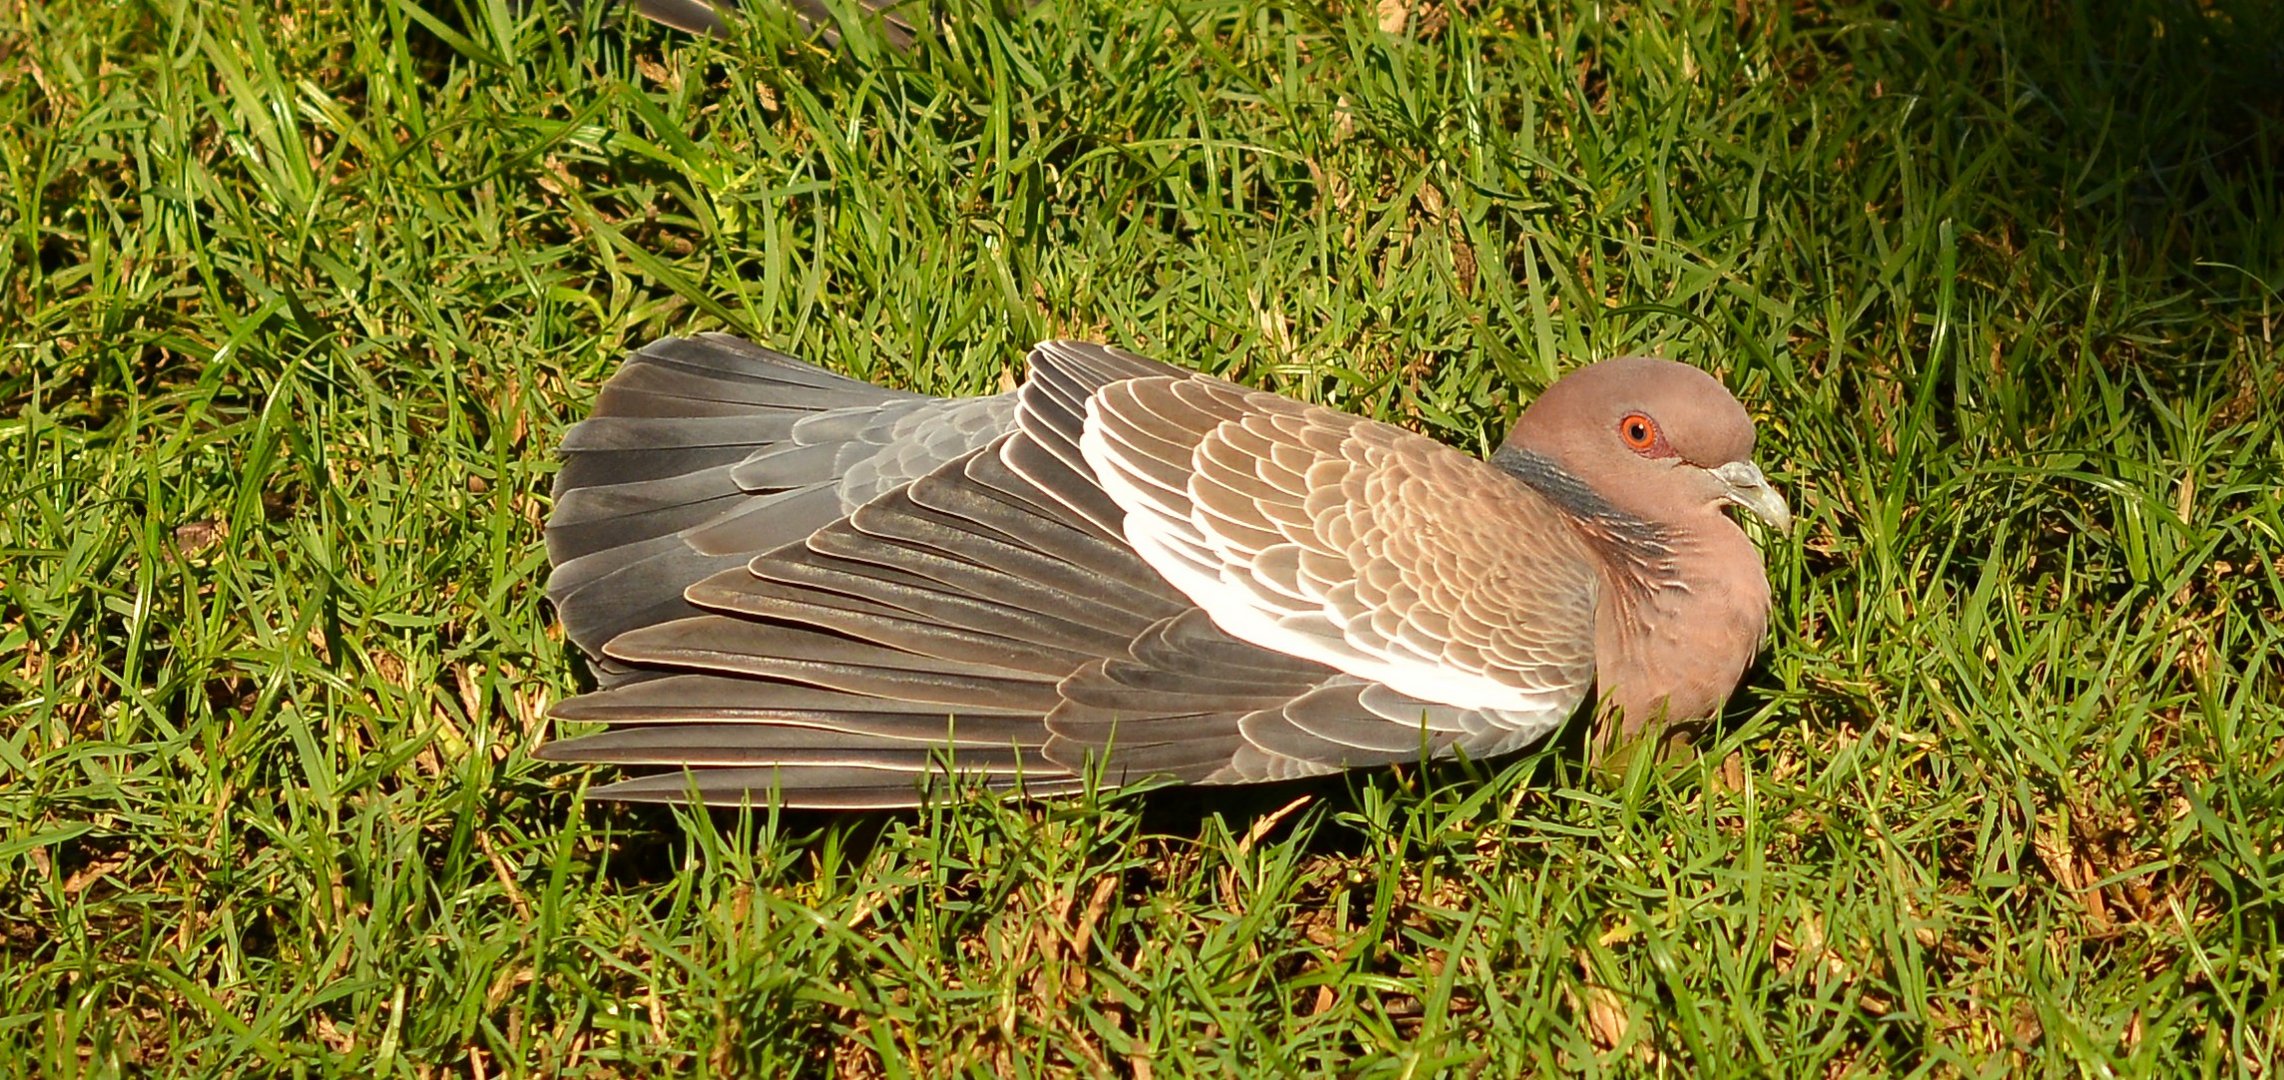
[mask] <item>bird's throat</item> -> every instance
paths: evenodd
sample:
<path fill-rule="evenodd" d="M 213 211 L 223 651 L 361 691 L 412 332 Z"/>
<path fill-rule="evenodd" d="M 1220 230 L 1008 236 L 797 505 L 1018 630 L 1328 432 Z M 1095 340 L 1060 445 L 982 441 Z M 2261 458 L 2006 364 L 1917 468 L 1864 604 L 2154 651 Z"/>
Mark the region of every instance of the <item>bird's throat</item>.
<path fill-rule="evenodd" d="M 1605 578 L 1611 583 L 1599 602 L 1597 616 L 1597 682 L 1606 722 L 1615 721 L 1623 738 L 1632 739 L 1652 724 L 1675 724 L 1713 719 L 1759 650 L 1766 632 L 1770 597 L 1758 550 L 1735 524 L 1713 512 L 1705 522 L 1668 530 L 1672 561 L 1683 575 L 1644 588 L 1620 567 L 1604 565 Z"/>
<path fill-rule="evenodd" d="M 1669 519 L 1651 521 L 1617 507 L 1550 457 L 1510 445 L 1499 450 L 1489 461 L 1556 505 L 1598 558 L 1603 581 L 1596 622 L 1597 684 L 1605 721 L 1615 719 L 1628 740 L 1652 724 L 1696 721 L 1714 717 L 1758 651 L 1766 629 L 1770 596 L 1759 553 L 1738 525 L 1712 506 L 1686 507 Z"/>

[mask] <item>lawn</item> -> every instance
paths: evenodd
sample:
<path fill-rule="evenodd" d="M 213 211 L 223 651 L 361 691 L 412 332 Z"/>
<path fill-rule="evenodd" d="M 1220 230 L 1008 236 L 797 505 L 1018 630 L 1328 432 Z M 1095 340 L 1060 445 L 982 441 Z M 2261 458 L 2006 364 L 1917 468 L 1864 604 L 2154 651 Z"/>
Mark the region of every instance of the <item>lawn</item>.
<path fill-rule="evenodd" d="M 939 30 L 908 56 L 856 31 L 828 50 L 779 17 L 715 43 L 562 2 L 345 0 L 313 5 L 127 0 L 0 7 L 0 1030 L 0 1073 L 415 1076 L 827 1075 L 2278 1075 L 2284 1015 L 2284 7 L 2256 0 L 1960 0 L 1860 5 L 1499 0 L 1293 6 L 1269 0 L 943 2 Z M 629 347 L 700 329 L 731 329 L 859 377 L 950 395 L 999 387 L 1035 338 L 1080 335 L 1410 426 L 1479 452 L 1552 376 L 1594 357 L 1651 351 L 1715 370 L 1755 411 L 1763 459 L 1802 521 L 1767 550 L 1777 601 L 1771 645 L 1698 760 L 1616 774 L 1586 768 L 1574 733 L 1532 756 L 1257 790 L 1181 789 L 860 817 L 683 812 L 582 802 L 603 775 L 534 761 L 549 707 L 585 678 L 541 600 L 551 447 Z"/>

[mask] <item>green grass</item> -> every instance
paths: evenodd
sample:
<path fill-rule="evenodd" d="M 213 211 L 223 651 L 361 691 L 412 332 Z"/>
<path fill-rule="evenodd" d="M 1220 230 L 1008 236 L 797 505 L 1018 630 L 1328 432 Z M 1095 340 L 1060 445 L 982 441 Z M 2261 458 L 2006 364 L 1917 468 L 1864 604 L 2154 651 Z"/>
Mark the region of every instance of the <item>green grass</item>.
<path fill-rule="evenodd" d="M 1236 0 L 946 5 L 951 33 L 907 58 L 865 40 L 825 52 L 779 21 L 714 44 L 551 4 L 121 2 L 0 7 L 0 938 L 0 1073 L 59 1076 L 155 1073 L 345 1075 L 945 1074 L 2275 1075 L 2284 1047 L 2284 344 L 2284 13 L 2259 0 L 1989 0 L 1832 7 L 1515 0 L 1415 8 L 1395 35 L 1373 13 Z M 992 389 L 1036 337 L 1080 334 L 1420 428 L 1479 451 L 1553 374 L 1595 356 L 1653 351 L 1717 370 L 1762 421 L 1762 456 L 1803 521 L 1771 550 L 1775 639 L 1704 760 L 1666 775 L 1588 776 L 1572 744 L 1522 761 L 1251 792 L 1197 790 L 858 819 L 687 814 L 582 804 L 589 773 L 534 762 L 545 710 L 581 680 L 539 598 L 550 449 L 626 349 L 656 335 L 725 326 L 862 377 L 949 394 Z"/>

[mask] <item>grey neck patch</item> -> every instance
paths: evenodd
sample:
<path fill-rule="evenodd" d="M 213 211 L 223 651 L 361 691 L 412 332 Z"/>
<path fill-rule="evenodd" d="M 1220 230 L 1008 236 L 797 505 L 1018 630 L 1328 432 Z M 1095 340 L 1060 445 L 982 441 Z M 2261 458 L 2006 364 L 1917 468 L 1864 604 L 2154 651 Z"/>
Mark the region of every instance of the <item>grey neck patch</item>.
<path fill-rule="evenodd" d="M 1515 478 L 1554 504 L 1607 556 L 1613 568 L 1630 572 L 1612 575 L 1624 586 L 1638 587 L 1642 595 L 1679 581 L 1674 532 L 1663 526 L 1643 519 L 1614 506 L 1582 480 L 1547 457 L 1536 452 L 1503 446 L 1490 456 L 1488 463 Z"/>

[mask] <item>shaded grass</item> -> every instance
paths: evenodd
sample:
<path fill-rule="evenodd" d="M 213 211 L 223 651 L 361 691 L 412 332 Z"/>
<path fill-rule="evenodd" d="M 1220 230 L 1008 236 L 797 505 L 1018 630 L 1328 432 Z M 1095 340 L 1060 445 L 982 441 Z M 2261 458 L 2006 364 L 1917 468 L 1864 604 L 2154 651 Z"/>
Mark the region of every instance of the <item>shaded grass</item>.
<path fill-rule="evenodd" d="M 1381 33 L 1374 13 L 1221 1 L 1000 11 L 959 2 L 919 54 L 811 48 L 779 21 L 717 46 L 560 8 L 355 1 L 308 13 L 152 1 L 15 7 L 0 17 L 0 443 L 8 501 L 0 543 L 0 1066 L 18 1073 L 1077 1073 L 2272 1074 L 2278 1050 L 2284 706 L 2279 704 L 2281 402 L 2278 21 L 2268 5 L 2131 0 L 1762 11 L 1522 2 L 1413 8 L 1403 34 Z M 1716 369 L 1761 418 L 1764 456 L 1804 525 L 1774 547 L 1775 641 L 1704 761 L 1671 775 L 1582 778 L 1571 754 L 1253 792 L 1191 791 L 860 819 L 659 813 L 579 804 L 584 774 L 532 762 L 545 708 L 579 678 L 538 599 L 549 448 L 627 346 L 722 325 L 866 378 L 948 394 L 991 389 L 1038 336 L 1084 334 L 1485 447 L 1537 387 L 1586 357 L 1653 351 Z"/>

